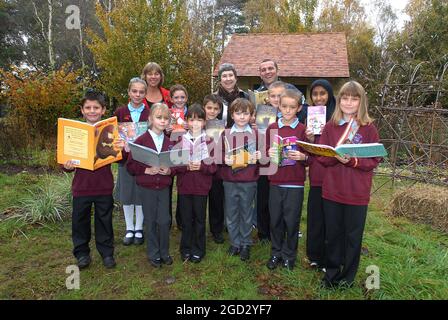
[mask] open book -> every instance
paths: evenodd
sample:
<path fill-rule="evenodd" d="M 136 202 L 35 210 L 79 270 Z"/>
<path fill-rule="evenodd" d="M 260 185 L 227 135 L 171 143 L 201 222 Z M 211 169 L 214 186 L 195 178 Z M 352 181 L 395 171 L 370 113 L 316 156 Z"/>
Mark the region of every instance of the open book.
<path fill-rule="evenodd" d="M 258 130 L 263 131 L 265 131 L 269 125 L 275 122 L 277 117 L 278 110 L 274 107 L 269 105 L 261 104 L 256 106 L 256 122 Z"/>
<path fill-rule="evenodd" d="M 150 148 L 131 142 L 129 142 L 129 146 L 133 159 L 146 165 L 156 167 L 173 167 L 185 165 L 189 163 L 189 149 L 173 149 L 169 151 L 158 152 Z"/>
<path fill-rule="evenodd" d="M 137 138 L 148 130 L 148 123 L 149 122 L 146 121 L 142 122 L 119 122 L 118 125 L 118 129 L 120 137 L 121 137 L 127 142 L 132 142 L 136 140 Z"/>
<path fill-rule="evenodd" d="M 320 135 L 326 123 L 326 106 L 308 106 L 307 111 L 307 128 L 311 130 L 312 130 L 313 134 L 316 135 Z"/>
<path fill-rule="evenodd" d="M 195 139 L 193 143 L 192 139 L 191 141 L 185 134 L 182 138 L 182 149 L 189 150 L 189 157 L 190 161 L 198 162 L 203 160 L 209 158 L 209 154 L 206 139 L 206 135 L 205 133 Z"/>
<path fill-rule="evenodd" d="M 279 136 L 275 134 L 273 142 L 272 147 L 277 150 L 277 156 L 272 159 L 272 162 L 280 166 L 287 166 L 296 164 L 296 160 L 288 159 L 288 152 L 292 150 L 297 152 L 298 146 L 297 144 L 298 138 L 294 136 L 284 137 Z"/>
<path fill-rule="evenodd" d="M 385 149 L 383 144 L 377 143 L 355 144 L 343 144 L 336 147 L 332 147 L 327 145 L 307 143 L 308 142 L 298 141 L 297 144 L 310 153 L 315 154 L 321 156 L 331 157 L 348 155 L 351 157 L 365 158 L 378 157 L 383 157 L 387 155 L 387 151 Z"/>
<path fill-rule="evenodd" d="M 120 150 L 114 148 L 113 142 L 119 138 L 117 117 L 112 117 L 98 122 L 93 125 L 80 121 L 62 118 L 58 118 L 57 145 L 57 162 L 62 165 L 69 160 L 73 161 L 74 165 L 77 167 L 90 170 L 95 170 L 108 164 L 122 159 L 122 154 Z"/>
<path fill-rule="evenodd" d="M 250 160 L 250 156 L 254 154 L 257 150 L 256 149 L 256 141 L 250 141 L 239 147 L 231 149 L 229 144 L 227 138 L 225 138 L 226 150 L 226 154 L 231 158 L 233 163 L 231 167 L 233 172 L 235 172 L 245 168 L 250 164 L 254 164 Z"/>
<path fill-rule="evenodd" d="M 263 91 L 259 92 L 250 90 L 248 90 L 249 98 L 252 103 L 253 103 L 255 107 L 259 105 L 263 105 L 267 104 L 268 100 L 268 90 Z"/>

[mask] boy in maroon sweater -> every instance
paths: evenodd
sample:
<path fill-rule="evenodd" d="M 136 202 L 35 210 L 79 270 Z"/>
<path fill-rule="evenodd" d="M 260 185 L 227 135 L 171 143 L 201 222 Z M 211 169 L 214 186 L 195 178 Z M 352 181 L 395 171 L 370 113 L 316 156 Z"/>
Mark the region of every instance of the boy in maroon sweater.
<path fill-rule="evenodd" d="M 251 235 L 253 218 L 251 214 L 251 207 L 254 200 L 259 174 L 257 162 L 261 157 L 261 152 L 256 150 L 258 143 L 258 132 L 250 127 L 249 122 L 255 111 L 255 107 L 249 100 L 242 98 L 238 98 L 232 102 L 229 112 L 234 123 L 230 129 L 226 129 L 223 133 L 218 150 L 222 150 L 222 157 L 225 161 L 225 165 L 222 166 L 220 173 L 223 180 L 224 190 L 225 194 L 224 199 L 225 207 L 224 205 L 225 218 L 231 244 L 229 251 L 230 255 L 240 255 L 241 260 L 246 262 L 250 257 L 250 247 L 252 243 Z"/>
<path fill-rule="evenodd" d="M 269 201 L 271 246 L 271 257 L 267 263 L 267 267 L 272 270 L 282 263 L 284 267 L 290 270 L 294 268 L 297 255 L 298 239 L 298 226 L 300 222 L 301 213 L 304 194 L 304 183 L 306 178 L 305 167 L 308 160 L 308 156 L 300 151 L 294 145 L 294 141 L 300 140 L 305 141 L 306 137 L 305 133 L 306 129 L 304 125 L 300 123 L 296 115 L 300 111 L 302 98 L 300 93 L 294 90 L 287 89 L 281 96 L 279 109 L 283 116 L 276 122 L 270 125 L 267 130 L 266 134 L 267 138 L 266 146 L 271 162 L 275 159 L 279 160 L 279 152 L 283 153 L 286 158 L 281 162 L 276 172 L 268 177 L 270 182 Z M 273 141 L 276 134 L 284 140 L 289 139 L 292 143 L 291 149 L 285 153 L 283 146 L 279 151 L 277 146 L 273 146 Z"/>
<path fill-rule="evenodd" d="M 89 244 L 91 236 L 91 213 L 92 205 L 94 205 L 94 212 L 95 234 L 96 247 L 102 258 L 104 266 L 108 268 L 113 268 L 116 264 L 113 256 L 114 252 L 114 237 L 112 223 L 112 215 L 114 204 L 113 195 L 114 181 L 110 164 L 93 171 L 83 169 L 75 167 L 72 161 L 68 160 L 63 166 L 64 170 L 68 172 L 75 171 L 75 174 L 72 183 L 73 204 L 72 221 L 72 239 L 74 247 L 73 253 L 77 259 L 78 267 L 82 269 L 90 265 L 91 261 Z M 87 123 L 94 124 L 100 121 L 106 110 L 104 97 L 100 94 L 95 92 L 88 92 L 81 102 L 81 111 Z M 123 141 L 114 141 L 115 147 L 122 149 L 124 145 Z"/>
<path fill-rule="evenodd" d="M 325 287 L 330 287 L 342 285 L 347 286 L 352 286 L 359 266 L 362 239 L 370 196 L 370 192 L 374 168 L 378 166 L 382 158 L 351 158 L 347 156 L 338 157 L 317 157 L 318 161 L 326 167 L 322 188 L 322 196 L 324 200 L 324 204 L 326 243 L 326 273 L 322 283 Z M 366 93 L 361 85 L 353 80 L 342 86 L 338 96 L 335 110 L 332 118 L 324 127 L 319 143 L 334 146 L 346 143 L 375 143 L 379 141 L 379 136 L 377 130 L 368 114 Z"/>
<path fill-rule="evenodd" d="M 200 104 L 194 104 L 187 110 L 186 119 L 188 130 L 181 140 L 182 149 L 190 150 L 190 162 L 188 166 L 176 169 L 177 177 L 177 186 L 181 219 L 182 223 L 182 235 L 180 245 L 180 249 L 181 257 L 183 261 L 189 260 L 195 263 L 199 263 L 205 255 L 206 241 L 206 218 L 207 196 L 211 188 L 212 184 L 213 175 L 216 171 L 216 165 L 213 160 L 213 141 L 206 134 L 204 130 L 206 119 L 206 115 L 204 110 Z"/>

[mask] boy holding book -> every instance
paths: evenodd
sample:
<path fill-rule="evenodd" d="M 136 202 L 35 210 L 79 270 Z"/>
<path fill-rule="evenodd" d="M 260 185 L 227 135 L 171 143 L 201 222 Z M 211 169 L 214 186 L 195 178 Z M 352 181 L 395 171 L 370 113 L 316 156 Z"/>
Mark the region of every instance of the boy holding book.
<path fill-rule="evenodd" d="M 112 223 L 112 214 L 114 206 L 114 200 L 112 195 L 114 187 L 114 181 L 110 164 L 93 171 L 79 168 L 75 168 L 73 161 L 69 160 L 63 165 L 64 171 L 68 172 L 75 171 L 74 177 L 72 183 L 73 204 L 72 219 L 72 239 L 74 248 L 73 253 L 77 260 L 78 267 L 81 269 L 88 267 L 91 262 L 89 243 L 91 236 L 91 213 L 92 205 L 94 205 L 94 222 L 96 247 L 103 260 L 103 265 L 107 268 L 113 268 L 116 264 L 114 257 L 114 237 Z M 101 120 L 106 110 L 106 105 L 104 97 L 100 93 L 94 92 L 87 92 L 81 102 L 81 112 L 87 123 L 92 125 Z M 114 141 L 114 148 L 123 150 L 124 144 L 123 140 Z"/>

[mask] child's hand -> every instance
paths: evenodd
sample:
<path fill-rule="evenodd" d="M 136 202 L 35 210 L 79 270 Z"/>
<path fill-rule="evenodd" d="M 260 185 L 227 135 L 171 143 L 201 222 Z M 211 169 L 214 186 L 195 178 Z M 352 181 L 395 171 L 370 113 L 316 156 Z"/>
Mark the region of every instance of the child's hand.
<path fill-rule="evenodd" d="M 172 132 L 173 128 L 171 124 L 169 124 L 165 130 L 168 134 L 169 133 Z"/>
<path fill-rule="evenodd" d="M 347 164 L 350 160 L 350 156 L 346 155 L 342 156 L 344 157 L 336 156 L 335 156 L 337 160 L 341 162 L 343 164 Z"/>
<path fill-rule="evenodd" d="M 261 159 L 261 151 L 256 151 L 256 152 L 250 155 L 249 158 L 249 162 L 250 164 L 254 164 L 259 160 Z"/>
<path fill-rule="evenodd" d="M 114 144 L 114 149 L 123 150 L 123 149 L 127 144 L 124 139 L 120 138 L 119 138 L 115 140 L 114 139 L 113 146 Z"/>
<path fill-rule="evenodd" d="M 271 147 L 268 151 L 269 157 L 272 158 L 277 158 L 278 156 L 278 152 L 277 148 L 273 148 Z"/>
<path fill-rule="evenodd" d="M 164 167 L 160 167 L 158 171 L 159 174 L 164 175 L 170 175 L 171 173 L 171 169 L 169 168 Z"/>
<path fill-rule="evenodd" d="M 159 172 L 159 167 L 149 167 L 151 168 L 146 168 L 145 170 L 145 174 L 154 175 L 158 174 Z"/>
<path fill-rule="evenodd" d="M 306 155 L 302 153 L 299 151 L 294 150 L 290 150 L 289 152 L 288 150 L 288 159 L 299 161 L 304 161 L 306 159 Z"/>
<path fill-rule="evenodd" d="M 189 171 L 199 171 L 201 166 L 201 162 L 200 161 L 198 162 L 193 162 L 193 161 L 189 163 L 188 168 Z"/>
<path fill-rule="evenodd" d="M 250 124 L 252 129 L 257 130 L 258 128 L 257 124 L 255 123 L 257 122 L 254 122 Z"/>
<path fill-rule="evenodd" d="M 127 141 L 125 141 L 125 143 L 124 150 L 129 153 L 130 151 L 129 145 Z"/>
<path fill-rule="evenodd" d="M 68 160 L 64 163 L 63 167 L 67 170 L 74 170 L 75 168 L 75 167 L 72 160 Z"/>
<path fill-rule="evenodd" d="M 233 164 L 233 157 L 226 155 L 225 154 L 225 158 L 224 161 L 225 159 L 225 164 L 229 166 L 232 166 Z"/>
<path fill-rule="evenodd" d="M 305 132 L 306 134 L 307 140 L 312 143 L 314 143 L 315 137 L 315 136 L 312 130 L 307 128 Z"/>

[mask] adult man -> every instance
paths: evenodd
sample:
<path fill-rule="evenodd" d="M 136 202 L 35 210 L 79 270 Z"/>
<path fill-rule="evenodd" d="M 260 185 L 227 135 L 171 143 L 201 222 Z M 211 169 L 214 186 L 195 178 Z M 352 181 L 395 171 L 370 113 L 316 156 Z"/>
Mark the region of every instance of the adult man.
<path fill-rule="evenodd" d="M 278 77 L 278 66 L 276 62 L 274 60 L 270 59 L 264 59 L 260 64 L 259 69 L 260 77 L 262 81 L 260 87 L 255 91 L 259 91 L 257 92 L 268 90 L 269 86 L 274 82 L 279 80 Z M 296 89 L 297 91 L 297 88 L 291 84 L 286 83 L 286 89 Z"/>

